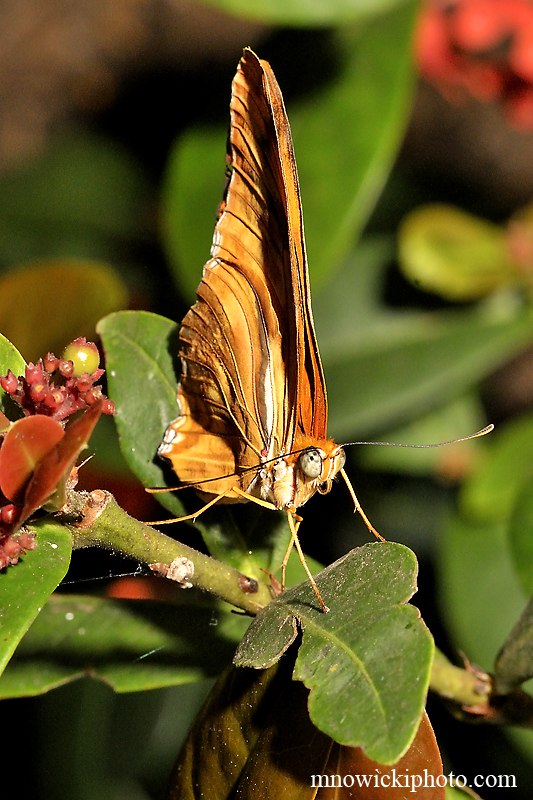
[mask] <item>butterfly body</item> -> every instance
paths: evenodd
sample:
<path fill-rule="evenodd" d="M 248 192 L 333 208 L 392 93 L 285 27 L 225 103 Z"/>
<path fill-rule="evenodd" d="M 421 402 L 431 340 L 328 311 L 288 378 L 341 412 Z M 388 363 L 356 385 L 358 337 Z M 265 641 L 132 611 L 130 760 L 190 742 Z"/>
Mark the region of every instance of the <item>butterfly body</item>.
<path fill-rule="evenodd" d="M 243 502 L 245 494 L 251 499 L 255 497 L 272 505 L 279 510 L 294 510 L 305 504 L 317 491 L 322 494 L 329 492 L 332 486 L 332 482 L 344 465 L 345 457 L 343 449 L 330 439 L 319 442 L 314 440 L 308 445 L 303 444 L 305 439 L 297 440 L 300 446 L 286 455 L 280 454 L 276 457 L 267 458 L 264 454 L 255 465 L 241 474 L 221 475 L 213 479 L 205 478 L 203 484 L 197 476 L 202 473 L 199 465 L 195 470 L 196 481 L 190 482 L 206 502 L 217 497 L 221 503 Z M 179 449 L 180 443 L 192 439 L 196 434 L 189 429 L 184 435 L 179 429 L 187 425 L 187 416 L 181 415 L 168 428 L 163 442 L 159 449 L 160 455 L 171 454 Z M 238 494 L 234 492 L 235 487 L 239 490 Z"/>
<path fill-rule="evenodd" d="M 295 509 L 305 504 L 309 498 L 317 492 L 326 493 L 331 489 L 332 481 L 344 464 L 344 451 L 330 439 L 319 442 L 313 441 L 310 445 L 302 447 L 303 442 L 296 439 L 294 451 L 266 464 L 260 468 L 254 480 L 247 489 L 248 493 L 271 503 L 278 509 L 283 510 Z"/>

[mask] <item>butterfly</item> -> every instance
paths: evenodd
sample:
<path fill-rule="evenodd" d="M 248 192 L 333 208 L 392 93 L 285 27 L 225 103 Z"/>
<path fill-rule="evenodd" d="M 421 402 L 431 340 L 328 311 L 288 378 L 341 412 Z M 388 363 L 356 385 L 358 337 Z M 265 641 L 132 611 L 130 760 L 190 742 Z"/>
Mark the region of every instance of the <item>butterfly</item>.
<path fill-rule="evenodd" d="M 193 518 L 217 502 L 252 502 L 287 513 L 292 540 L 282 565 L 282 574 L 294 544 L 323 609 L 328 610 L 308 568 L 297 536 L 301 517 L 296 511 L 316 493 L 326 494 L 339 474 L 346 482 L 356 506 L 371 532 L 381 539 L 363 512 L 344 470 L 345 450 L 327 436 L 328 413 L 326 387 L 313 322 L 299 183 L 289 122 L 280 89 L 271 66 L 246 47 L 232 84 L 226 190 L 218 211 L 210 258 L 205 265 L 196 301 L 183 320 L 179 335 L 182 370 L 177 392 L 180 415 L 169 424 L 157 453 L 169 461 L 182 484 L 194 487 L 206 501 L 204 508 L 186 518 Z"/>

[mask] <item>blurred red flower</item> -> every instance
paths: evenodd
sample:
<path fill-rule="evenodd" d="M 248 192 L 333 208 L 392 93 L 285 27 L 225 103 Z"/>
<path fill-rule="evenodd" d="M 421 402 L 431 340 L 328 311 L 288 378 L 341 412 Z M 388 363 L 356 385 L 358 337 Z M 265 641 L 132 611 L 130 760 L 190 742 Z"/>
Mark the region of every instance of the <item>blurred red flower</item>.
<path fill-rule="evenodd" d="M 416 37 L 416 57 L 421 74 L 434 85 L 452 102 L 470 95 L 482 101 L 496 101 L 502 104 L 508 120 L 516 127 L 524 129 L 533 128 L 533 3 L 529 0 L 427 0 L 421 14 Z"/>

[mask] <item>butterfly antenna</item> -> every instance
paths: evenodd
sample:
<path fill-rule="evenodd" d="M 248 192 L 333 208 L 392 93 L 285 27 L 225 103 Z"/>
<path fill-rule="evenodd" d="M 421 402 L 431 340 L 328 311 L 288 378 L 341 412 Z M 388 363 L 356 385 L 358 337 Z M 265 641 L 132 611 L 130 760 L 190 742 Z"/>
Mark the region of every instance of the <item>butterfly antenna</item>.
<path fill-rule="evenodd" d="M 305 447 L 297 450 L 293 450 L 287 453 L 275 456 L 267 460 L 262 460 L 248 467 L 243 467 L 231 473 L 227 473 L 213 477 L 192 482 L 181 482 L 178 486 L 168 487 L 145 487 L 145 491 L 152 494 L 165 493 L 179 491 L 186 489 L 195 488 L 217 481 L 232 477 L 239 477 L 250 472 L 255 472 L 259 469 L 288 455 L 295 455 L 309 448 Z"/>
<path fill-rule="evenodd" d="M 493 431 L 495 426 L 491 423 L 475 433 L 449 440 L 433 443 L 424 444 L 381 441 L 356 441 L 344 443 L 341 447 L 360 445 L 383 446 L 390 446 L 407 448 L 422 449 L 443 447 L 481 437 Z"/>
<path fill-rule="evenodd" d="M 342 447 L 357 445 L 388 446 L 415 448 L 429 448 L 445 446 L 481 437 L 491 432 L 494 428 L 494 424 L 490 424 L 482 429 L 472 434 L 450 440 L 435 443 L 423 444 L 416 444 L 380 441 L 360 441 L 344 443 Z M 366 515 L 359 502 L 352 485 L 343 467 L 340 473 L 345 482 L 354 503 L 355 510 L 360 514 L 368 529 L 375 537 L 381 541 L 386 541 L 384 537 L 376 530 Z"/>

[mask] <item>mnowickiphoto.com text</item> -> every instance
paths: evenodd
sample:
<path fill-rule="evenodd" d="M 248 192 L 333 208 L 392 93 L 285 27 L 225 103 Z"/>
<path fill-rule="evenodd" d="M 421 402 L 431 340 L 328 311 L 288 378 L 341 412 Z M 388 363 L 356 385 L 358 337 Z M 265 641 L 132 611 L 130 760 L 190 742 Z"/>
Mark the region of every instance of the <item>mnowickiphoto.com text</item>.
<path fill-rule="evenodd" d="M 436 776 L 425 770 L 421 773 L 412 773 L 407 770 L 402 773 L 393 768 L 382 772 L 376 770 L 372 773 L 364 774 L 353 773 L 324 775 L 318 774 L 311 775 L 311 788 L 384 788 L 403 788 L 414 794 L 421 789 L 443 788 L 447 786 L 452 786 L 458 788 L 470 788 L 475 790 L 484 788 L 517 789 L 516 775 L 510 774 L 476 775 L 469 779 L 464 775 L 451 773 Z"/>

